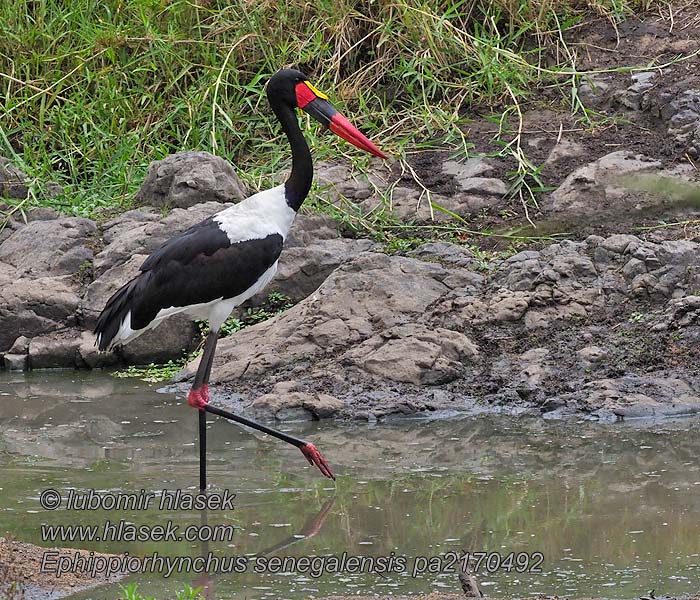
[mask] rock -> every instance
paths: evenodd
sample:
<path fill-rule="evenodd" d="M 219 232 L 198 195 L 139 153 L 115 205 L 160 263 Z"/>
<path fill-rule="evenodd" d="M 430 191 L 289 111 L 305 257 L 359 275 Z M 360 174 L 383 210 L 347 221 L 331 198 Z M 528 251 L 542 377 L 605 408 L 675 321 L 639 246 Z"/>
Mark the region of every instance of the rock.
<path fill-rule="evenodd" d="M 120 347 L 115 351 L 129 364 L 136 364 L 163 363 L 168 361 L 182 358 L 195 350 L 200 340 L 199 328 L 189 317 L 182 315 L 175 315 L 167 319 L 154 329 L 143 334 L 128 344 Z"/>
<path fill-rule="evenodd" d="M 8 350 L 8 353 L 15 354 L 27 354 L 28 352 L 30 339 L 25 336 L 19 336 Z"/>
<path fill-rule="evenodd" d="M 605 250 L 619 254 L 623 254 L 634 251 L 642 242 L 636 236 L 625 234 L 615 234 L 603 240 L 601 245 Z"/>
<path fill-rule="evenodd" d="M 162 216 L 161 212 L 152 207 L 142 207 L 137 209 L 127 211 L 105 222 L 102 227 L 102 237 L 106 245 L 110 244 L 123 235 L 128 235 L 131 230 L 145 223 L 161 221 Z"/>
<path fill-rule="evenodd" d="M 553 213 L 565 213 L 570 216 L 580 216 L 610 212 L 612 206 L 617 213 L 625 208 L 632 209 L 639 206 L 641 193 L 630 191 L 616 183 L 626 176 L 639 173 L 650 172 L 661 173 L 661 163 L 626 151 L 614 152 L 576 170 L 565 179 L 557 190 L 553 192 L 541 204 L 543 209 Z M 647 200 L 647 204 L 657 204 L 657 199 Z"/>
<path fill-rule="evenodd" d="M 52 220 L 61 218 L 61 213 L 51 208 L 47 207 L 36 207 L 27 212 L 27 222 Z"/>
<path fill-rule="evenodd" d="M 585 147 L 577 142 L 563 137 L 554 147 L 545 161 L 543 166 L 548 167 L 554 167 L 561 163 L 568 161 L 572 159 L 577 159 L 587 154 L 587 151 Z"/>
<path fill-rule="evenodd" d="M 83 264 L 92 261 L 94 257 L 91 247 L 97 234 L 97 228 L 94 222 L 87 219 L 71 217 L 33 221 L 16 231 L 0 245 L 0 260 L 15 267 L 17 271 L 17 276 L 43 277 L 49 275 L 64 275 L 77 273 Z"/>
<path fill-rule="evenodd" d="M 95 344 L 95 337 L 92 332 L 83 330 L 80 334 L 79 343 L 77 351 L 77 367 L 98 368 L 114 366 L 121 362 L 119 355 L 114 352 L 99 352 Z"/>
<path fill-rule="evenodd" d="M 578 94 L 584 105 L 601 105 L 610 88 L 610 84 L 607 76 L 599 75 L 587 76 L 581 83 L 578 88 Z"/>
<path fill-rule="evenodd" d="M 587 346 L 578 350 L 577 355 L 584 365 L 588 365 L 601 362 L 608 356 L 608 352 L 604 349 L 597 346 Z"/>
<path fill-rule="evenodd" d="M 68 277 L 53 277 L 51 278 L 19 279 L 0 288 L 0 322 L 4 323 L 0 331 L 0 352 L 4 352 L 11 347 L 20 336 L 31 338 L 75 324 L 79 298 L 73 290 Z"/>
<path fill-rule="evenodd" d="M 551 326 L 554 322 L 563 321 L 567 321 L 578 318 L 582 319 L 588 316 L 588 311 L 581 305 L 577 303 L 571 303 L 558 306 L 541 309 L 534 309 L 527 312 L 524 318 L 524 323 L 527 329 L 532 329 L 545 328 Z"/>
<path fill-rule="evenodd" d="M 458 187 L 461 187 L 463 181 L 469 181 L 476 177 L 480 177 L 486 173 L 493 171 L 496 168 L 494 162 L 490 159 L 483 157 L 472 157 L 463 162 L 449 160 L 442 162 L 442 171 L 447 174 L 455 176 Z"/>
<path fill-rule="evenodd" d="M 327 394 L 320 394 L 316 395 L 299 391 L 297 382 L 284 381 L 275 385 L 272 392 L 256 398 L 248 408 L 259 418 L 268 418 L 272 417 L 282 421 L 304 420 L 326 418 L 334 416 L 344 407 L 344 403 L 336 398 Z"/>
<path fill-rule="evenodd" d="M 29 177 L 22 171 L 13 165 L 9 159 L 0 156 L 0 197 L 19 199 L 23 199 L 27 197 L 29 190 Z"/>
<path fill-rule="evenodd" d="M 521 318 L 529 307 L 529 296 L 522 292 L 513 292 L 502 288 L 497 294 L 489 306 L 489 320 L 494 321 L 515 321 Z"/>
<path fill-rule="evenodd" d="M 649 92 L 654 86 L 657 74 L 654 72 L 642 72 L 632 74 L 631 78 L 633 82 L 629 87 L 623 90 L 618 90 L 613 97 L 617 103 L 630 110 L 635 111 L 646 110 L 650 107 Z"/>
<path fill-rule="evenodd" d="M 368 177 L 363 174 L 355 174 L 352 166 L 344 163 L 320 161 L 315 167 L 315 178 L 317 183 L 333 202 L 337 202 L 342 199 L 360 202 L 367 199 L 374 194 L 375 189 Z M 375 177 L 388 174 L 382 170 L 375 173 Z M 387 184 L 380 184 L 379 188 L 383 190 Z"/>
<path fill-rule="evenodd" d="M 462 363 L 473 360 L 478 354 L 477 346 L 463 334 L 442 328 L 430 328 L 416 324 L 407 324 L 388 329 L 373 337 L 347 353 L 344 357 L 368 372 L 391 380 L 430 385 L 445 383 L 456 379 L 462 368 Z"/>
<path fill-rule="evenodd" d="M 83 321 L 86 327 L 91 329 L 96 323 L 98 318 L 108 299 L 122 286 L 139 273 L 139 268 L 147 257 L 142 254 L 136 254 L 124 263 L 117 264 L 102 274 L 88 286 L 81 302 L 81 310 Z"/>
<path fill-rule="evenodd" d="M 81 332 L 77 330 L 65 330 L 49 335 L 36 336 L 30 341 L 28 351 L 30 369 L 55 368 L 73 368 L 81 364 L 78 355 Z"/>
<path fill-rule="evenodd" d="M 393 216 L 400 220 L 425 222 L 434 220 L 447 220 L 448 216 L 436 209 L 431 210 L 431 202 L 439 205 L 449 210 L 455 210 L 457 206 L 453 197 L 443 197 L 436 194 L 427 195 L 421 190 L 404 186 L 395 186 L 391 191 L 387 205 L 385 197 L 374 196 L 360 205 L 363 210 L 368 213 L 379 210 L 390 210 Z"/>
<path fill-rule="evenodd" d="M 307 407 L 311 410 L 315 417 L 319 419 L 328 418 L 337 414 L 344 408 L 345 403 L 342 401 L 328 394 L 319 394 L 313 398 Z"/>
<path fill-rule="evenodd" d="M 306 246 L 318 243 L 319 241 L 331 239 L 337 239 L 341 237 L 338 230 L 338 224 L 334 219 L 327 215 L 319 213 L 312 213 L 308 214 L 298 214 L 285 241 L 284 249 L 300 246 Z"/>
<path fill-rule="evenodd" d="M 269 287 L 260 294 L 265 297 L 271 291 L 277 291 L 289 297 L 292 301 L 297 302 L 314 292 L 338 266 L 354 258 L 362 252 L 369 250 L 375 244 L 370 240 L 362 239 L 358 240 L 348 239 L 331 239 L 329 240 L 320 240 L 316 243 L 304 246 L 300 245 L 289 248 L 285 248 L 280 258 L 278 272 Z"/>
<path fill-rule="evenodd" d="M 473 177 L 460 180 L 459 182 L 459 186 L 462 192 L 469 194 L 505 195 L 508 191 L 508 187 L 502 180 L 494 178 Z"/>
<path fill-rule="evenodd" d="M 411 258 L 368 252 L 337 268 L 315 293 L 279 316 L 254 326 L 243 329 L 232 336 L 221 340 L 214 364 L 213 377 L 220 381 L 260 375 L 290 362 L 318 355 L 327 355 L 360 343 L 375 333 L 411 321 L 449 289 L 441 280 L 450 274 L 440 265 L 415 260 Z"/>
<path fill-rule="evenodd" d="M 660 117 L 668 124 L 668 134 L 680 144 L 684 144 L 689 155 L 694 159 L 700 157 L 700 89 L 688 89 L 685 85 L 675 90 L 668 90 L 660 95 L 659 104 Z"/>
<path fill-rule="evenodd" d="M 149 165 L 148 174 L 143 184 L 135 196 L 135 202 L 140 205 L 169 208 L 189 208 L 195 205 L 210 202 L 225 203 L 239 201 L 247 197 L 248 193 L 244 185 L 238 177 L 232 165 L 223 159 L 205 152 L 186 151 L 171 155 L 160 161 L 155 161 Z"/>
<path fill-rule="evenodd" d="M 135 254 L 148 255 L 172 237 L 204 219 L 222 210 L 228 206 L 215 202 L 208 202 L 185 209 L 177 208 L 173 210 L 166 216 L 157 220 L 152 219 L 152 213 L 140 211 L 136 214 L 131 210 L 128 218 L 124 215 L 106 223 L 104 227 L 103 236 L 108 245 L 94 257 L 95 273 L 98 277 L 113 266 L 127 261 Z"/>
<path fill-rule="evenodd" d="M 700 324 L 700 295 L 692 295 L 681 298 L 669 300 L 664 316 L 654 327 L 655 330 L 664 330 L 672 327 L 675 329 L 688 327 L 696 324 Z"/>
<path fill-rule="evenodd" d="M 408 253 L 409 256 L 418 258 L 422 260 L 434 261 L 443 264 L 458 267 L 473 268 L 479 266 L 472 251 L 464 247 L 449 243 L 443 242 L 431 242 L 422 245 L 418 248 Z"/>
<path fill-rule="evenodd" d="M 28 358 L 26 354 L 14 354 L 8 353 L 3 355 L 3 359 L 4 369 L 9 371 L 13 370 L 22 371 L 26 371 L 28 366 Z"/>
<path fill-rule="evenodd" d="M 589 406 L 599 410 L 608 411 L 620 418 L 661 417 L 700 413 L 700 396 L 691 388 L 687 382 L 677 378 L 649 377 L 631 374 L 615 379 L 607 379 L 597 380 L 585 385 L 581 393 L 585 397 L 583 401 Z"/>
<path fill-rule="evenodd" d="M 4 157 L 0 156 L 0 197 L 16 199 L 24 199 L 28 197 L 31 184 L 31 179 L 22 171 L 13 165 L 10 160 Z M 49 181 L 33 190 L 38 196 L 52 198 L 62 194 L 63 190 L 62 186 L 55 182 Z"/>
<path fill-rule="evenodd" d="M 139 337 L 116 351 L 118 356 L 130 363 L 143 364 L 154 362 L 165 362 L 171 359 L 178 359 L 194 349 L 199 339 L 199 328 L 188 316 L 178 315 L 164 320 L 158 327 L 143 334 Z M 115 265 L 88 286 L 81 304 L 81 313 L 84 326 L 89 329 L 93 328 L 101 311 L 113 293 L 137 274 L 146 256 L 137 254 L 124 263 Z M 90 366 L 108 364 L 112 361 L 94 353 L 90 348 L 90 344 L 83 341 L 81 345 L 81 357 Z"/>

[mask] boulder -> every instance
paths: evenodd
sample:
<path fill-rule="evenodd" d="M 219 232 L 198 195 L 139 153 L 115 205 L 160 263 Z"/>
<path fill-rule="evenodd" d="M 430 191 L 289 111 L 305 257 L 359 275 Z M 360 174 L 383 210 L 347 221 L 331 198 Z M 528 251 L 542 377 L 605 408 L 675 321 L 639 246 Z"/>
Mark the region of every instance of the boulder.
<path fill-rule="evenodd" d="M 327 355 L 360 343 L 374 334 L 398 325 L 411 322 L 426 311 L 427 307 L 450 289 L 443 281 L 450 273 L 441 265 L 419 261 L 411 258 L 366 252 L 335 270 L 316 292 L 300 303 L 275 318 L 242 330 L 220 342 L 214 365 L 213 377 L 220 381 L 259 375 L 299 359 L 319 355 Z"/>
<path fill-rule="evenodd" d="M 665 90 L 660 94 L 658 102 L 658 111 L 668 127 L 668 134 L 680 144 L 685 145 L 688 155 L 693 159 L 700 157 L 700 89 L 687 89 L 686 85 L 682 84 L 674 88 Z"/>
<path fill-rule="evenodd" d="M 8 350 L 21 335 L 30 339 L 36 336 L 74 325 L 76 321 L 76 313 L 79 303 L 79 299 L 73 288 L 70 277 L 42 277 L 34 279 L 18 279 L 0 287 L 0 348 L 0 352 Z"/>
<path fill-rule="evenodd" d="M 33 369 L 54 368 L 74 368 L 82 365 L 77 351 L 80 345 L 82 332 L 78 330 L 61 330 L 52 334 L 36 336 L 30 340 L 28 351 L 29 368 Z"/>
<path fill-rule="evenodd" d="M 562 138 L 553 148 L 544 163 L 545 168 L 553 169 L 561 164 L 574 159 L 578 159 L 585 156 L 588 152 L 583 145 L 570 139 Z"/>
<path fill-rule="evenodd" d="M 612 209 L 616 214 L 625 208 L 632 209 L 638 205 L 643 194 L 630 191 L 616 184 L 615 180 L 621 177 L 639 173 L 661 172 L 661 162 L 625 151 L 616 151 L 576 170 L 567 177 L 558 188 L 540 203 L 541 208 L 548 213 L 561 214 L 568 216 L 579 216 L 610 213 Z M 652 202 L 658 203 L 658 199 Z"/>
<path fill-rule="evenodd" d="M 336 202 L 341 198 L 357 202 L 367 199 L 375 193 L 375 188 L 367 175 L 355 173 L 353 167 L 345 163 L 320 161 L 315 167 L 315 179 L 322 191 L 327 197 Z M 377 178 L 380 174 L 375 172 L 373 178 Z M 385 185 L 379 185 L 380 189 L 384 189 Z"/>
<path fill-rule="evenodd" d="M 172 237 L 204 219 L 222 210 L 228 206 L 217 202 L 209 202 L 193 206 L 187 209 L 176 208 L 163 218 L 154 219 L 154 213 L 147 211 L 132 211 L 105 223 L 103 227 L 103 238 L 107 244 L 94 258 L 95 273 L 98 277 L 113 266 L 127 261 L 135 254 L 148 255 Z"/>
<path fill-rule="evenodd" d="M 616 91 L 613 95 L 613 100 L 625 109 L 633 111 L 641 111 L 650 108 L 650 100 L 649 93 L 656 86 L 657 72 L 640 72 L 631 74 L 632 84 L 624 89 Z"/>
<path fill-rule="evenodd" d="M 16 199 L 24 199 L 28 197 L 31 184 L 31 179 L 21 170 L 12 164 L 10 160 L 4 157 L 0 156 L 0 197 Z M 39 195 L 50 198 L 55 197 L 63 193 L 63 189 L 61 185 L 53 181 L 49 181 L 33 191 Z"/>
<path fill-rule="evenodd" d="M 175 315 L 162 322 L 158 327 L 143 334 L 128 344 L 117 348 L 116 352 L 127 364 L 136 364 L 161 363 L 182 358 L 195 350 L 200 340 L 200 333 L 196 324 L 190 317 L 183 315 Z"/>
<path fill-rule="evenodd" d="M 22 171 L 13 165 L 9 159 L 0 156 L 0 197 L 16 199 L 23 199 L 27 197 L 29 190 L 29 177 Z"/>
<path fill-rule="evenodd" d="M 140 267 L 147 257 L 143 254 L 135 254 L 123 263 L 118 263 L 103 273 L 91 283 L 88 286 L 81 302 L 81 309 L 82 321 L 86 328 L 93 328 L 99 316 L 107 301 L 116 291 L 139 273 Z"/>
<path fill-rule="evenodd" d="M 248 193 L 244 185 L 237 175 L 232 165 L 224 159 L 205 152 L 186 151 L 171 155 L 159 161 L 155 161 L 149 165 L 147 177 L 135 197 L 136 204 L 167 208 L 189 208 L 195 205 L 210 202 L 225 203 L 239 201 L 247 197 Z"/>
<path fill-rule="evenodd" d="M 643 376 L 629 374 L 619 378 L 596 380 L 584 385 L 580 392 L 572 393 L 565 398 L 569 402 L 579 402 L 597 417 L 609 420 L 611 415 L 618 419 L 643 418 L 654 418 L 693 414 L 700 412 L 700 395 L 685 381 L 679 378 L 667 377 Z"/>
<path fill-rule="evenodd" d="M 495 170 L 497 166 L 496 162 L 492 159 L 481 156 L 475 156 L 463 161 L 447 160 L 442 163 L 442 169 L 443 173 L 454 177 L 458 188 L 465 192 L 472 187 L 472 183 L 475 178 L 483 178 L 484 175 Z"/>
<path fill-rule="evenodd" d="M 91 220 L 73 217 L 66 217 L 57 219 L 32 221 L 15 231 L 0 246 L 0 260 L 15 267 L 19 277 L 39 277 L 64 275 L 77 273 L 83 265 L 92 261 L 94 257 L 92 249 L 97 235 L 97 225 Z"/>
<path fill-rule="evenodd" d="M 28 368 L 28 358 L 27 354 L 15 354 L 7 353 L 3 355 L 3 367 L 5 370 L 9 370 L 26 371 Z"/>
<path fill-rule="evenodd" d="M 298 214 L 294 221 L 284 245 L 285 249 L 300 246 L 306 246 L 315 244 L 322 240 L 335 239 L 341 238 L 337 221 L 325 214 L 310 211 Z"/>
<path fill-rule="evenodd" d="M 441 328 L 429 328 L 423 325 L 412 323 L 390 328 L 374 336 L 350 351 L 344 357 L 369 373 L 391 380 L 419 384 L 433 385 L 446 383 L 455 379 L 460 375 L 465 362 L 471 361 L 479 354 L 476 345 L 461 333 Z"/>
<path fill-rule="evenodd" d="M 248 407 L 252 414 L 259 418 L 275 418 L 282 421 L 305 420 L 333 417 L 343 409 L 344 403 L 331 395 L 325 394 L 314 394 L 301 391 L 297 382 L 289 381 L 283 381 L 275 385 L 271 393 L 256 398 Z"/>
<path fill-rule="evenodd" d="M 322 240 L 314 244 L 294 246 L 290 248 L 285 248 L 280 258 L 277 274 L 268 288 L 260 294 L 266 297 L 271 290 L 280 292 L 289 297 L 292 301 L 297 302 L 314 292 L 336 268 L 374 246 L 374 242 L 366 239 L 332 239 Z"/>

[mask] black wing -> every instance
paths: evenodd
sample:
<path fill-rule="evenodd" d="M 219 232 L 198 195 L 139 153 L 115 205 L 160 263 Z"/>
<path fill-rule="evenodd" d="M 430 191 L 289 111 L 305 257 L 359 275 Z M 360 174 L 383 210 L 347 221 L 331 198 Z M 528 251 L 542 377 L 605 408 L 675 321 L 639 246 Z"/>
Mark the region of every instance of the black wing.
<path fill-rule="evenodd" d="M 262 238 L 231 243 L 226 234 L 213 219 L 209 218 L 195 225 L 166 243 L 151 254 L 141 266 L 141 273 L 121 288 L 110 298 L 98 320 L 95 333 L 101 334 L 99 348 L 107 348 L 127 313 L 131 310 L 131 328 L 137 330 L 146 327 L 156 316 L 161 309 L 209 302 L 221 298 L 231 298 L 239 295 L 255 284 L 263 273 L 269 269 L 279 258 L 283 244 L 282 235 L 275 233 Z"/>

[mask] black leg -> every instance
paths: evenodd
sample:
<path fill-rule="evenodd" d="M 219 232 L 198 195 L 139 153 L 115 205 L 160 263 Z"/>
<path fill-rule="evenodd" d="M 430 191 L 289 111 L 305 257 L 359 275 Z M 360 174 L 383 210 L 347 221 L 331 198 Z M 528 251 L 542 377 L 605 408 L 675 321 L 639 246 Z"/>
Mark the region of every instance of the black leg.
<path fill-rule="evenodd" d="M 310 464 L 315 465 L 319 468 L 323 475 L 331 479 L 335 480 L 335 476 L 324 458 L 313 443 L 297 438 L 231 412 L 207 404 L 203 410 L 231 420 L 270 435 L 288 443 L 300 449 Z"/>
<path fill-rule="evenodd" d="M 193 388 L 198 388 L 203 384 L 208 384 L 215 351 L 218 339 L 218 331 L 210 331 L 207 336 L 201 360 L 193 384 Z"/>
<path fill-rule="evenodd" d="M 199 437 L 199 448 L 200 468 L 199 470 L 200 492 L 205 493 L 207 488 L 206 471 L 206 412 L 203 410 L 199 410 L 198 413 Z"/>
<path fill-rule="evenodd" d="M 191 391 L 188 397 L 188 401 L 191 406 L 199 409 L 198 419 L 199 429 L 200 485 L 200 491 L 204 492 L 207 486 L 206 481 L 206 413 L 203 408 L 209 401 L 208 382 L 218 337 L 218 331 L 210 331 L 207 337 L 204 349 Z"/>
<path fill-rule="evenodd" d="M 199 409 L 200 473 L 200 490 L 206 489 L 206 422 L 205 411 L 229 419 L 275 437 L 299 448 L 309 463 L 318 467 L 324 476 L 335 480 L 335 476 L 324 458 L 313 443 L 294 437 L 246 418 L 210 405 L 209 400 L 208 383 L 219 332 L 210 332 L 205 343 L 205 347 L 188 401 L 191 406 Z"/>

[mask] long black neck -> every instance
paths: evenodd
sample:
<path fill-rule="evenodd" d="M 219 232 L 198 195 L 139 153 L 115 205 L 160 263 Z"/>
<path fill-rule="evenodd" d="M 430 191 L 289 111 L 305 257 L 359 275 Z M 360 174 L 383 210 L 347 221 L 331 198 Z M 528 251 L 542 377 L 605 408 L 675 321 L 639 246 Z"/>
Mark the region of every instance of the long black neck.
<path fill-rule="evenodd" d="M 278 118 L 287 137 L 292 151 L 292 171 L 285 183 L 285 194 L 288 205 L 297 212 L 307 196 L 311 186 L 313 177 L 313 165 L 310 150 L 299 126 L 297 117 L 293 109 L 284 103 L 271 100 L 272 109 Z"/>

